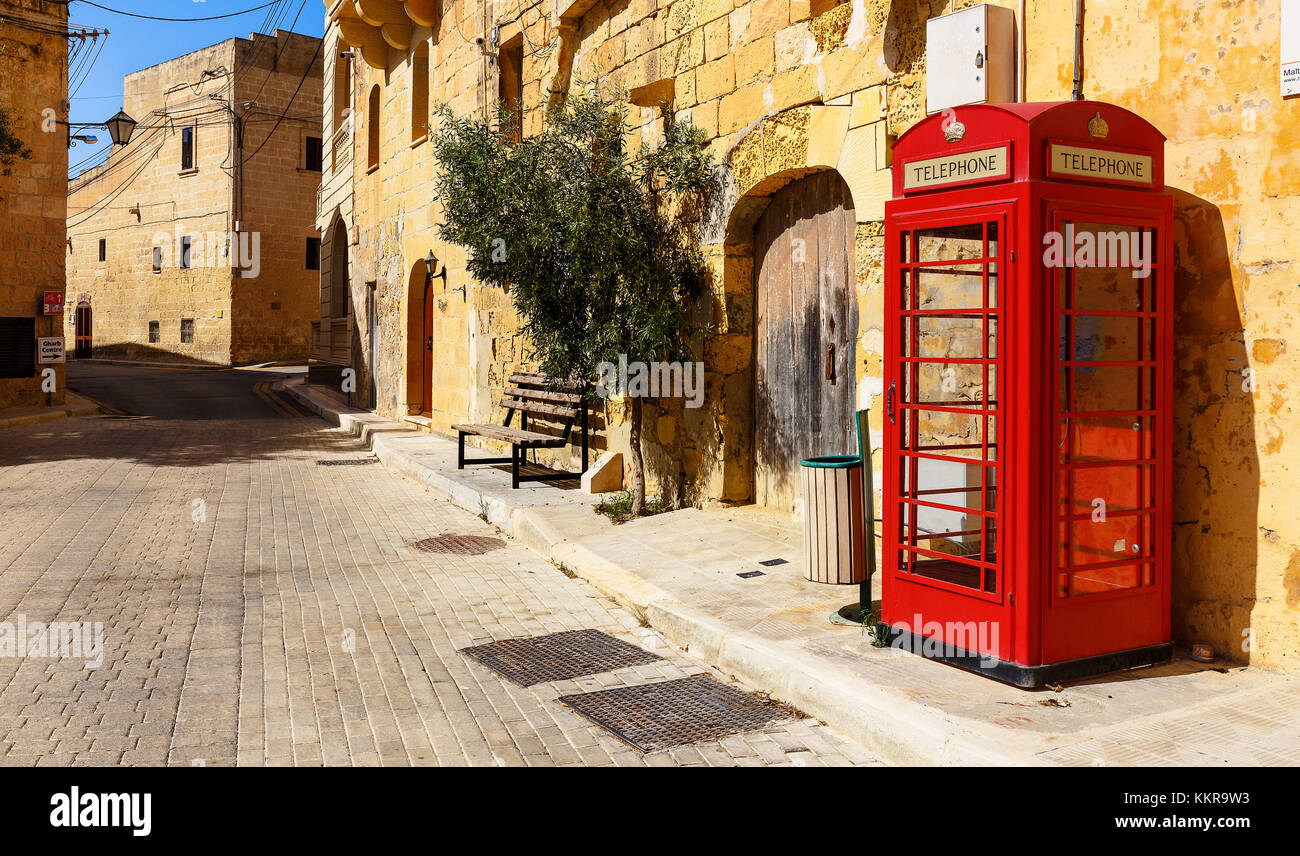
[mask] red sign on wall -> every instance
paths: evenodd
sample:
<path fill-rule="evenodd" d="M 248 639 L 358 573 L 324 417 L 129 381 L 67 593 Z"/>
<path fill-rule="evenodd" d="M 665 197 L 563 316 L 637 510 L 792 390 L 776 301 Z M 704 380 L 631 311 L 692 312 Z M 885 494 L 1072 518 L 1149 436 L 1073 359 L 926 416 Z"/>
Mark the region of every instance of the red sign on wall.
<path fill-rule="evenodd" d="M 61 291 L 45 291 L 43 300 L 44 308 L 43 314 L 48 316 L 59 315 L 63 315 L 65 292 Z"/>

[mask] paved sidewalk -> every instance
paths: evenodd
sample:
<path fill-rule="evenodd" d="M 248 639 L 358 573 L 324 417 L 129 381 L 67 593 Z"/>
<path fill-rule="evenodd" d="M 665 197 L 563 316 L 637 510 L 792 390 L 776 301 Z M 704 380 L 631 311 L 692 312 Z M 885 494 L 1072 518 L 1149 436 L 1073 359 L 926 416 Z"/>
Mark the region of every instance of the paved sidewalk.
<path fill-rule="evenodd" d="M 311 410 L 363 438 L 387 468 L 472 511 L 481 512 L 505 532 L 621 601 L 673 644 L 757 690 L 769 692 L 837 728 L 889 761 L 926 764 L 1219 765 L 1300 764 L 1300 680 L 1282 674 L 1221 663 L 1201 665 L 1181 654 L 1170 664 L 1070 683 L 1062 692 L 1022 690 L 904 653 L 873 648 L 859 628 L 830 625 L 828 615 L 856 598 L 856 587 L 825 586 L 803 581 L 799 525 L 752 508 L 687 509 L 615 526 L 590 508 L 598 500 L 571 488 L 532 483 L 511 491 L 508 473 L 491 465 L 457 471 L 455 441 L 345 407 L 316 388 L 290 381 L 285 388 Z M 763 569 L 765 575 L 742 580 L 738 572 Z M 774 567 L 757 564 L 775 557 L 788 562 Z"/>
<path fill-rule="evenodd" d="M 65 395 L 65 403 L 57 405 L 0 409 L 0 429 L 90 415 L 100 411 L 99 405 L 93 401 L 69 391 Z"/>

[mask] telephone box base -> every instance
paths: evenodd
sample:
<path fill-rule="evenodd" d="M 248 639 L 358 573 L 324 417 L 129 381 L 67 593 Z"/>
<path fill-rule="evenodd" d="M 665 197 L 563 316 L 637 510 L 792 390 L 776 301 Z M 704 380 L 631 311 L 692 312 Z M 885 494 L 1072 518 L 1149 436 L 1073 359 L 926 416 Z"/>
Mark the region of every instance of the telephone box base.
<path fill-rule="evenodd" d="M 964 650 L 938 639 L 927 637 L 881 623 L 877 625 L 878 632 L 887 633 L 890 645 L 926 658 L 939 661 L 1022 688 L 1031 688 L 1123 670 L 1168 662 L 1172 659 L 1173 645 L 1169 642 L 1084 658 L 1035 666 L 1025 666 L 984 656 Z"/>

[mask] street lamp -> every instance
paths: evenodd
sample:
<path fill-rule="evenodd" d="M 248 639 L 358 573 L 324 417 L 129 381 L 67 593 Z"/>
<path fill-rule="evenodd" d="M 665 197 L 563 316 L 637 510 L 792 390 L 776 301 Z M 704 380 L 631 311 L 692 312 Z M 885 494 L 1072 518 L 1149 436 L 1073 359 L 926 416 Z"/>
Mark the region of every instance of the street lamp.
<path fill-rule="evenodd" d="M 71 128 L 86 128 L 107 127 L 111 140 L 115 145 L 124 146 L 128 143 L 137 125 L 137 121 L 120 109 L 117 114 L 104 122 L 92 123 L 80 123 L 60 122 L 69 128 L 69 145 L 79 142 L 90 144 L 97 142 L 97 138 L 92 135 L 84 134 L 71 134 Z"/>
<path fill-rule="evenodd" d="M 121 146 L 128 143 L 138 123 L 123 111 L 119 110 L 116 114 L 104 123 L 107 127 L 113 144 Z"/>
<path fill-rule="evenodd" d="M 426 269 L 426 277 L 431 284 L 433 279 L 442 278 L 444 285 L 444 290 L 446 290 L 447 284 L 447 274 L 445 264 L 442 267 L 442 271 L 437 274 L 432 273 L 439 263 L 439 260 L 431 248 L 427 256 L 423 259 Z"/>

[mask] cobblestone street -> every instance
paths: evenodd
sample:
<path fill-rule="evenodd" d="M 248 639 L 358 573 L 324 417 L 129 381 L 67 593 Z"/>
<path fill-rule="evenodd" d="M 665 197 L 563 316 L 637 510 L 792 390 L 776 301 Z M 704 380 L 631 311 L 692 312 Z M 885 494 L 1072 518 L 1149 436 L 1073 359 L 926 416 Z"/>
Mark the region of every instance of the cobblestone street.
<path fill-rule="evenodd" d="M 211 421 L 104 416 L 8 429 L 0 436 L 0 622 L 103 622 L 103 665 L 87 670 L 84 658 L 0 657 L 0 763 L 8 765 L 745 765 L 848 765 L 874 762 L 864 751 L 810 719 L 719 740 L 644 755 L 556 701 L 558 695 L 701 674 L 709 670 L 667 647 L 635 617 L 521 546 L 506 541 L 483 555 L 435 555 L 414 549 L 414 541 L 445 533 L 500 537 L 493 527 L 373 465 L 320 465 L 322 461 L 360 461 L 370 456 L 354 439 L 312 418 Z M 458 648 L 495 640 L 590 627 L 663 654 L 664 661 L 603 674 L 521 688 L 459 653 Z"/>

